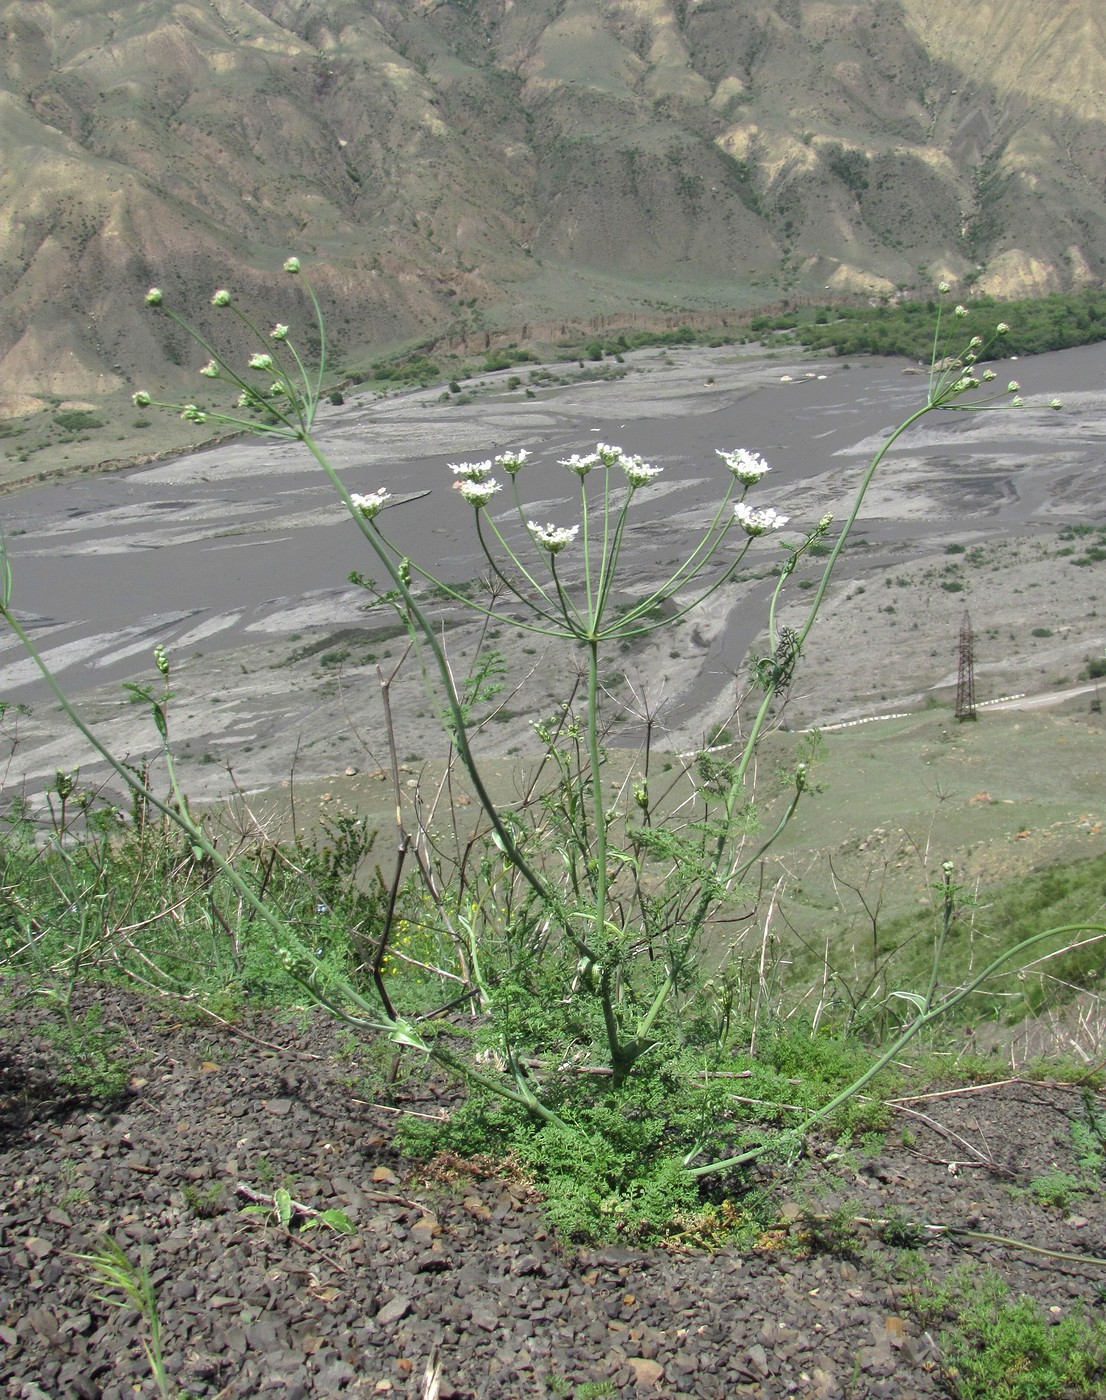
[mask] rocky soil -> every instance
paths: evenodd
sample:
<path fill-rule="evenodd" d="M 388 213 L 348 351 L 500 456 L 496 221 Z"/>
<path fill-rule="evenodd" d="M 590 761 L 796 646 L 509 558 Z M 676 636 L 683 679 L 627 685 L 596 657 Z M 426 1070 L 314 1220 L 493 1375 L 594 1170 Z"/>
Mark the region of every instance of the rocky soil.
<path fill-rule="evenodd" d="M 526 1186 L 455 1170 L 433 1176 L 401 1157 L 393 1140 L 400 1112 L 447 1113 L 454 1093 L 447 1085 L 413 1076 L 386 1103 L 364 1078 L 356 1055 L 326 1020 L 254 1017 L 238 1028 L 180 1018 L 181 1007 L 103 991 L 104 1022 L 120 1029 L 131 1075 L 127 1096 L 109 1108 L 60 1087 L 37 1031 L 43 1011 L 7 1006 L 0 1062 L 0 1381 L 7 1396 L 113 1400 L 155 1393 L 136 1315 L 98 1300 L 86 1266 L 74 1259 L 110 1233 L 133 1260 L 146 1257 L 157 1294 L 167 1368 L 174 1383 L 193 1397 L 274 1396 L 521 1397 L 609 1395 L 668 1397 L 929 1397 L 952 1393 L 938 1323 L 927 1332 L 911 1313 L 901 1256 L 862 1226 L 854 1239 L 804 1248 L 803 1210 L 823 1214 L 842 1204 L 869 1220 L 898 1215 L 975 1234 L 937 1234 L 910 1255 L 940 1276 L 967 1258 L 998 1271 L 1014 1290 L 1042 1302 L 1054 1320 L 1095 1301 L 1102 1281 L 1106 1212 L 1099 1194 L 1080 1194 L 1062 1211 L 1021 1190 L 1036 1176 L 1077 1169 L 1070 1127 L 1085 1111 L 1077 1087 L 1018 1080 L 897 1101 L 884 1146 L 873 1155 L 836 1152 L 831 1142 L 813 1142 L 791 1181 L 780 1181 L 780 1223 L 749 1250 L 574 1248 L 552 1238 Z M 301 1207 L 286 1230 L 272 1216 L 242 1211 L 284 1188 Z M 357 1227 L 351 1236 L 309 1226 L 312 1211 L 344 1210 Z"/>

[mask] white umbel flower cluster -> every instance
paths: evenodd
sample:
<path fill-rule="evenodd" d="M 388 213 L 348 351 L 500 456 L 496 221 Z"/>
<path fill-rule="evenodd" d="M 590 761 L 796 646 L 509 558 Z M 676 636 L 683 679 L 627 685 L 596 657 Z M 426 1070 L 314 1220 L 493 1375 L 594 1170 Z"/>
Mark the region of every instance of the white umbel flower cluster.
<path fill-rule="evenodd" d="M 490 458 L 480 462 L 463 462 L 449 464 L 450 469 L 459 480 L 473 482 L 483 482 L 492 472 L 492 462 Z"/>
<path fill-rule="evenodd" d="M 783 527 L 790 518 L 781 514 L 773 508 L 755 509 L 739 501 L 733 508 L 736 521 L 748 536 L 755 537 Z"/>
<path fill-rule="evenodd" d="M 576 453 L 565 459 L 559 459 L 559 465 L 564 466 L 582 478 L 587 475 L 596 467 L 602 464 L 601 458 L 596 451 L 582 456 Z"/>
<path fill-rule="evenodd" d="M 599 466 L 609 470 L 617 467 L 623 470 L 631 488 L 635 489 L 646 484 L 660 474 L 664 468 L 646 463 L 639 455 L 628 454 L 619 446 L 599 442 L 593 452 L 582 455 L 575 453 L 564 459 L 559 459 L 559 464 L 566 467 L 582 478 Z"/>
<path fill-rule="evenodd" d="M 644 462 L 640 456 L 627 456 L 623 455 L 619 461 L 631 488 L 635 489 L 644 485 L 659 475 L 663 471 L 661 467 Z"/>
<path fill-rule="evenodd" d="M 542 526 L 530 520 L 528 527 L 536 544 L 552 555 L 559 553 L 574 541 L 579 529 L 578 525 L 567 527 L 559 527 L 552 525 Z"/>
<path fill-rule="evenodd" d="M 716 449 L 716 453 L 726 464 L 729 470 L 740 483 L 747 486 L 755 484 L 771 469 L 762 457 L 743 448 L 730 451 Z"/>
<path fill-rule="evenodd" d="M 455 486 L 460 492 L 464 499 L 478 510 L 484 508 L 490 501 L 496 492 L 502 489 L 501 484 L 493 479 L 475 480 L 470 478 L 457 481 Z"/>
<path fill-rule="evenodd" d="M 382 488 L 380 488 L 374 492 L 367 494 L 351 493 L 350 498 L 354 508 L 358 510 L 365 519 L 373 519 L 391 498 L 391 493 Z"/>
<path fill-rule="evenodd" d="M 508 451 L 498 455 L 494 459 L 495 464 L 500 467 L 512 477 L 516 476 L 531 454 L 527 449 L 521 449 L 514 451 Z"/>

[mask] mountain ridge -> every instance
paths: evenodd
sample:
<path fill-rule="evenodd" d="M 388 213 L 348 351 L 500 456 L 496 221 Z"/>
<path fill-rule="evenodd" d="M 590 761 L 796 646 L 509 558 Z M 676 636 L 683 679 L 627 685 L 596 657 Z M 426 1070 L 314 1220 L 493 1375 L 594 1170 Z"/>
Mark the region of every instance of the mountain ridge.
<path fill-rule="evenodd" d="M 324 302 L 341 364 L 419 339 L 656 307 L 704 312 L 755 307 L 794 293 L 885 296 L 948 279 L 966 294 L 1025 295 L 1101 283 L 1106 265 L 1106 20 L 1088 0 L 1065 0 L 1043 16 L 1024 0 L 980 0 L 969 15 L 948 0 L 527 0 L 416 0 L 211 0 L 206 4 L 153 0 L 103 10 L 84 0 L 15 0 L 1 8 L 0 94 L 8 159 L 0 176 L 0 377 L 6 394 L 98 395 L 151 375 L 185 384 L 195 357 L 170 323 L 142 315 L 142 292 L 155 281 L 190 315 L 202 318 L 215 283 L 233 285 L 267 318 L 287 320 L 297 303 L 275 273 L 291 251 L 303 257 Z"/>

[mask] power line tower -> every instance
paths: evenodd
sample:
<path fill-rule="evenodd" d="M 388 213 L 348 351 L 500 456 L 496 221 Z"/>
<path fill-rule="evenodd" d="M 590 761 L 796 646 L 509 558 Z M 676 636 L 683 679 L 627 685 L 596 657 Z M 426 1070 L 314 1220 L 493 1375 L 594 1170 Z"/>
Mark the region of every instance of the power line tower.
<path fill-rule="evenodd" d="M 970 615 L 965 610 L 960 629 L 958 655 L 958 673 L 955 715 L 958 722 L 977 720 L 975 701 L 974 674 L 974 638 Z"/>

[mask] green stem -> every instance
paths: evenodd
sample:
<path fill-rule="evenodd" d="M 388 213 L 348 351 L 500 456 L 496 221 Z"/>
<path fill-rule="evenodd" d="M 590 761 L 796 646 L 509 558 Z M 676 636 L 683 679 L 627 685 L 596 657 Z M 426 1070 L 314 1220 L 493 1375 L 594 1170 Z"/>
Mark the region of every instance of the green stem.
<path fill-rule="evenodd" d="M 391 559 L 378 532 L 353 504 L 348 490 L 325 454 L 310 434 L 303 434 L 301 440 L 324 471 L 391 579 L 393 585 L 402 598 L 414 628 L 431 653 L 441 681 L 452 726 L 453 741 L 480 805 L 492 827 L 496 843 L 546 908 L 554 913 L 582 955 L 592 957 L 591 951 L 574 932 L 566 910 L 556 892 L 538 873 L 518 846 L 486 788 L 469 742 L 467 725 L 448 660 L 433 628 L 421 610 L 401 570 Z"/>
<path fill-rule="evenodd" d="M 937 406 L 931 399 L 927 403 L 910 415 L 898 425 L 878 450 L 865 472 L 846 521 L 828 557 L 809 608 L 807 618 L 797 637 L 797 644 L 801 647 L 813 627 L 823 601 L 838 559 L 847 541 L 861 509 L 872 480 L 886 455 L 901 436 Z"/>
<path fill-rule="evenodd" d="M 607 828 L 598 727 L 599 697 L 599 640 L 593 637 L 587 641 L 588 673 L 587 716 L 587 736 L 594 831 L 593 844 L 588 863 L 594 870 L 594 892 L 593 941 L 596 950 L 603 950 L 606 940 L 606 910 L 608 887 L 608 855 Z M 627 1071 L 614 1007 L 609 965 L 605 959 L 599 982 L 599 991 L 611 1065 L 618 1081 Z"/>
<path fill-rule="evenodd" d="M 865 472 L 846 521 L 828 557 L 803 626 L 796 636 L 795 647 L 799 650 L 812 629 L 822 604 L 838 559 L 858 516 L 867 492 L 876 472 L 890 449 L 903 434 L 937 405 L 928 399 L 926 404 L 901 422 L 876 453 Z M 752 723 L 724 805 L 728 825 L 732 822 L 737 803 L 743 794 L 747 772 L 755 754 L 759 737 L 775 697 L 775 687 L 770 687 L 766 692 Z M 706 917 L 708 894 L 706 890 L 694 913 L 691 927 L 697 931 Z M 725 854 L 725 839 L 723 835 L 717 842 L 715 860 L 720 864 Z M 779 579 L 773 592 L 772 609 L 773 618 L 777 598 L 785 580 L 786 574 Z"/>
<path fill-rule="evenodd" d="M 1031 935 L 995 959 L 961 988 L 949 993 L 936 1004 L 921 1012 L 863 1074 L 808 1117 L 791 1132 L 799 1140 L 812 1128 L 854 1097 L 890 1063 L 898 1057 L 904 1049 L 921 1031 L 951 1010 L 1011 960 L 1047 939 L 1071 933 L 1092 932 L 1106 934 L 1106 926 L 1079 924 L 1059 926 Z M 690 1175 L 697 1178 L 724 1172 L 755 1161 L 773 1149 L 775 1142 L 769 1141 L 738 1155 L 690 1169 Z"/>

